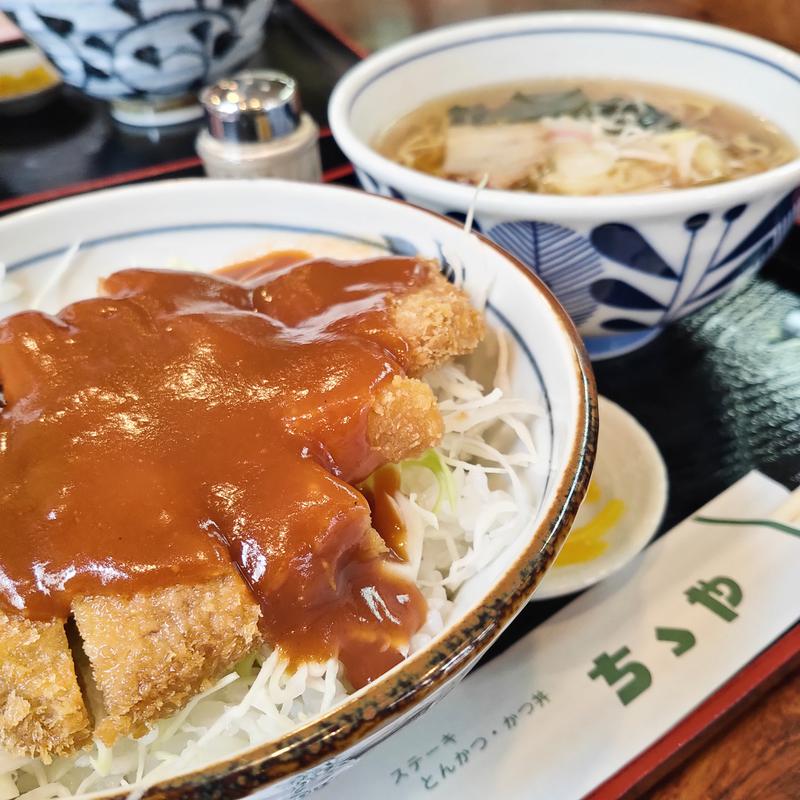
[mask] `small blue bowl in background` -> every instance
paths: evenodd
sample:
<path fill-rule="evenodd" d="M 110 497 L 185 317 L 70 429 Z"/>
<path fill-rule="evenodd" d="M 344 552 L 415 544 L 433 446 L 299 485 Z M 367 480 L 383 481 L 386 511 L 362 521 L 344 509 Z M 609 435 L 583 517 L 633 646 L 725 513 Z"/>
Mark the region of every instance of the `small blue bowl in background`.
<path fill-rule="evenodd" d="M 274 0 L 210 0 L 200 3 L 193 0 L 5 0 L 0 0 L 0 7 L 48 57 L 61 73 L 65 82 L 94 97 L 112 101 L 112 114 L 122 122 L 139 125 L 179 123 L 200 116 L 202 112 L 195 98 L 196 92 L 205 85 L 232 72 L 256 52 L 263 42 L 265 22 Z"/>

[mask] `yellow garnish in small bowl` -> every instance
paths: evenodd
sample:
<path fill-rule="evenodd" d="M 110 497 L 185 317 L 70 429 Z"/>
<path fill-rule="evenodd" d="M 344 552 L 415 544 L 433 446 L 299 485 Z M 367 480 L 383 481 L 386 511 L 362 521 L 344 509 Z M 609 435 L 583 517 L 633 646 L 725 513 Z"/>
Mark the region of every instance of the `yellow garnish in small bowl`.
<path fill-rule="evenodd" d="M 603 554 L 608 549 L 608 542 L 604 537 L 618 523 L 625 511 L 625 504 L 621 499 L 613 498 L 603 502 L 603 492 L 593 480 L 589 485 L 584 504 L 587 511 L 593 512 L 588 522 L 572 529 L 554 565 L 558 567 L 589 562 Z"/>
<path fill-rule="evenodd" d="M 17 74 L 0 74 L 0 99 L 7 99 L 33 93 L 51 86 L 57 82 L 57 76 L 43 64 L 40 64 Z"/>

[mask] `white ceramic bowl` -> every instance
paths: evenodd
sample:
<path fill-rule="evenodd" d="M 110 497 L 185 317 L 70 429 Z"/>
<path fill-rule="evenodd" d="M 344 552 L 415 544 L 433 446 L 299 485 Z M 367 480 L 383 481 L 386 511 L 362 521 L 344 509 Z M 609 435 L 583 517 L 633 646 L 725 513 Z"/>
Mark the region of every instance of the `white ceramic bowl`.
<path fill-rule="evenodd" d="M 445 28 L 411 38 L 367 58 L 344 77 L 331 97 L 329 116 L 333 134 L 367 190 L 409 201 L 462 219 L 473 199 L 475 189 L 404 168 L 377 153 L 370 145 L 391 123 L 427 101 L 459 90 L 515 81 L 584 76 L 633 79 L 686 88 L 733 102 L 777 124 L 800 146 L 800 56 L 762 40 L 719 27 L 658 16 L 594 11 L 502 16 Z M 800 178 L 800 158 L 765 173 L 719 185 L 659 193 L 597 197 L 570 197 L 487 190 L 478 195 L 475 218 L 478 228 L 524 262 L 550 286 L 579 326 L 593 358 L 610 356 L 639 347 L 657 335 L 668 322 L 698 309 L 759 268 L 790 229 Z"/>
<path fill-rule="evenodd" d="M 122 121 L 139 124 L 142 101 L 162 111 L 159 121 L 176 122 L 196 114 L 197 105 L 184 113 L 174 111 L 187 94 L 192 95 L 203 86 L 232 71 L 257 51 L 263 40 L 265 22 L 274 0 L 211 0 L 199 3 L 191 0 L 0 0 L 0 6 L 34 43 L 38 45 L 58 68 L 66 82 L 94 97 L 124 103 L 114 110 Z M 162 113 L 167 109 L 173 110 L 173 118 L 169 119 Z"/>
<path fill-rule="evenodd" d="M 468 276 L 494 275 L 487 314 L 490 325 L 507 330 L 511 341 L 511 391 L 518 396 L 538 398 L 546 410 L 532 428 L 542 468 L 524 472 L 531 499 L 531 525 L 498 558 L 459 589 L 453 617 L 435 641 L 338 707 L 281 738 L 234 756 L 226 754 L 203 770 L 155 786 L 147 798 L 235 798 L 259 792 L 259 796 L 300 798 L 347 766 L 359 754 L 410 720 L 456 684 L 525 604 L 558 551 L 588 484 L 596 437 L 596 398 L 591 371 L 578 335 L 561 307 L 539 280 L 497 246 L 479 237 L 467 237 L 457 225 L 425 210 L 348 189 L 286 182 L 201 179 L 163 182 L 104 191 L 49 204 L 0 219 L 0 258 L 7 266 L 7 278 L 21 293 L 0 308 L 0 316 L 29 306 L 41 293 L 42 309 L 53 312 L 67 302 L 95 294 L 98 277 L 128 266 L 167 266 L 176 262 L 206 271 L 274 249 L 299 248 L 340 258 L 359 258 L 390 252 L 439 258 L 442 252 L 461 260 Z M 60 284 L 45 292 L 71 246 L 80 240 L 81 247 Z"/>

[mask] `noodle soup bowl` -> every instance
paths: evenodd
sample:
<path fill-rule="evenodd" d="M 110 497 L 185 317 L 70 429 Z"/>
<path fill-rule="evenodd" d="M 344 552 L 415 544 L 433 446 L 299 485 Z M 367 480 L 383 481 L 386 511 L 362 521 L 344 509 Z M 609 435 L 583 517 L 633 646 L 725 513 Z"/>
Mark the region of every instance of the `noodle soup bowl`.
<path fill-rule="evenodd" d="M 193 759 L 146 787 L 145 798 L 203 800 L 244 797 L 299 798 L 331 779 L 367 749 L 412 720 L 456 685 L 529 599 L 562 544 L 587 487 L 596 442 L 596 392 L 589 362 L 577 331 L 549 290 L 518 261 L 484 237 L 466 235 L 455 222 L 414 206 L 349 189 L 284 182 L 199 179 L 161 182 L 93 193 L 10 215 L 0 220 L 5 276 L 0 275 L 0 315 L 38 304 L 48 312 L 96 293 L 97 279 L 130 264 L 211 270 L 273 250 L 302 249 L 314 255 L 345 259 L 418 254 L 441 261 L 447 277 L 465 276 L 464 284 L 486 300 L 486 315 L 490 332 L 483 355 L 470 356 L 470 366 L 489 389 L 497 364 L 502 362 L 508 396 L 533 400 L 540 411 L 524 419 L 537 450 L 537 463 L 519 473 L 521 522 L 513 537 L 456 590 L 451 611 L 409 657 L 375 681 L 318 715 L 319 699 L 306 720 L 243 750 L 224 726 Z M 119 800 L 129 797 L 131 789 L 101 794 Z M 53 281 L 67 259 L 71 266 L 56 285 Z M 283 693 L 280 676 L 275 676 L 277 694 Z M 377 792 L 376 787 L 364 787 L 367 797 Z M 491 350 L 502 339 L 508 346 Z"/>
<path fill-rule="evenodd" d="M 328 109 L 332 131 L 367 191 L 406 200 L 461 220 L 473 206 L 475 227 L 522 261 L 551 288 L 577 324 L 593 359 L 619 355 L 648 343 L 672 321 L 701 308 L 755 273 L 780 243 L 793 224 L 800 183 L 800 157 L 760 174 L 707 186 L 647 193 L 600 196 L 562 196 L 475 188 L 406 168 L 378 153 L 372 144 L 390 125 L 427 102 L 462 91 L 498 85 L 559 78 L 626 79 L 686 89 L 733 104 L 780 127 L 800 149 L 800 56 L 776 45 L 720 27 L 658 16 L 593 11 L 503 16 L 444 28 L 407 39 L 366 59 L 341 79 Z"/>

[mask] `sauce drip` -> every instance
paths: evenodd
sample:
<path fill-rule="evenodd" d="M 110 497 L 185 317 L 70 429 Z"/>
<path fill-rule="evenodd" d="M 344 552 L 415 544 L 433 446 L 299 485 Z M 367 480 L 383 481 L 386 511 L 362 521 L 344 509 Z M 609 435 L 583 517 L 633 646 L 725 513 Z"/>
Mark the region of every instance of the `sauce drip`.
<path fill-rule="evenodd" d="M 405 526 L 393 496 L 400 490 L 401 477 L 398 469 L 391 465 L 386 465 L 379 469 L 363 484 L 359 488 L 369 504 L 372 518 L 372 523 L 386 545 L 398 561 L 408 561 Z"/>
<path fill-rule="evenodd" d="M 292 253 L 233 267 L 223 276 L 135 269 L 115 273 L 105 281 L 106 296 L 72 304 L 55 316 L 27 311 L 0 321 L 0 374 L 5 400 L 0 417 L 0 607 L 36 619 L 68 618 L 73 597 L 102 594 L 127 595 L 176 583 L 195 584 L 238 568 L 262 607 L 264 639 L 279 646 L 294 660 L 322 660 L 339 654 L 352 684 L 360 686 L 401 660 L 400 649 L 424 621 L 425 602 L 415 585 L 392 572 L 390 557 L 376 550 L 367 499 L 354 486 L 382 464 L 368 443 L 366 420 L 371 403 L 382 384 L 403 371 L 406 344 L 389 326 L 386 295 L 405 293 L 427 281 L 427 264 L 411 258 L 383 258 L 349 264 L 325 260 L 301 260 L 306 254 Z"/>

